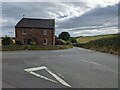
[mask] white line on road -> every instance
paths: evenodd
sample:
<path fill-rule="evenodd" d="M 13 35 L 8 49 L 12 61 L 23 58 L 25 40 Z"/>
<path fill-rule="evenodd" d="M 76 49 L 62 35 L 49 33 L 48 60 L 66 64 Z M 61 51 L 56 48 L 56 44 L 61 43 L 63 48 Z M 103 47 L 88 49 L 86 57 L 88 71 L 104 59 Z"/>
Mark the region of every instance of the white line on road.
<path fill-rule="evenodd" d="M 24 70 L 28 72 L 36 71 L 45 69 L 47 67 L 43 66 L 40 66 L 42 67 L 37 67 L 25 69 Z"/>
<path fill-rule="evenodd" d="M 71 86 L 62 79 L 55 74 L 51 72 L 48 68 L 45 69 L 54 77 L 62 84 L 66 86 L 71 87 Z"/>
<path fill-rule="evenodd" d="M 47 80 L 51 81 L 52 82 L 57 83 L 57 81 L 53 80 L 39 74 L 34 72 L 34 71 L 43 70 L 44 69 L 45 70 L 50 74 L 63 85 L 68 87 L 72 87 L 71 86 L 57 75 L 52 72 L 45 66 L 40 66 L 42 67 L 36 67 L 32 68 L 24 69 L 24 71 L 29 72 L 31 74 L 44 79 Z"/>
<path fill-rule="evenodd" d="M 52 82 L 57 83 L 56 81 L 48 78 L 37 73 L 33 72 L 28 72 L 31 74 L 44 79 Z"/>
<path fill-rule="evenodd" d="M 94 64 L 97 65 L 103 65 L 98 63 L 97 63 L 85 60 L 81 60 L 81 61 Z"/>

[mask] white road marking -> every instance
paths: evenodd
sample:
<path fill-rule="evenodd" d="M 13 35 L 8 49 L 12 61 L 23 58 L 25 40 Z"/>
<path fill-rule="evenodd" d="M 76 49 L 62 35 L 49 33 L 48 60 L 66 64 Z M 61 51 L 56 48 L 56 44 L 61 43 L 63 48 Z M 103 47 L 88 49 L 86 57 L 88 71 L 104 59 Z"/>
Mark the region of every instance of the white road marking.
<path fill-rule="evenodd" d="M 44 79 L 52 82 L 57 83 L 55 80 L 53 80 L 41 75 L 34 72 L 28 72 L 31 74 Z"/>
<path fill-rule="evenodd" d="M 52 82 L 57 83 L 57 81 L 53 80 L 39 74 L 34 72 L 34 71 L 43 70 L 44 69 L 45 70 L 50 74 L 63 85 L 68 87 L 72 87 L 71 86 L 57 75 L 52 72 L 45 66 L 40 66 L 42 67 L 36 67 L 32 68 L 24 69 L 24 71 L 29 72 L 31 74 L 44 79 Z"/>
<path fill-rule="evenodd" d="M 55 74 L 51 72 L 48 68 L 45 69 L 54 77 L 62 84 L 66 86 L 71 87 L 71 86 L 62 79 Z"/>
<path fill-rule="evenodd" d="M 60 74 L 57 74 L 63 78 L 66 78 Z"/>
<path fill-rule="evenodd" d="M 59 55 L 62 56 L 64 55 Z"/>
<path fill-rule="evenodd" d="M 77 48 L 80 50 L 88 51 L 92 51 L 93 50 L 81 48 Z"/>
<path fill-rule="evenodd" d="M 101 64 L 94 62 L 86 60 L 81 60 L 81 61 L 93 64 L 101 66 L 110 67 L 102 64 Z"/>
<path fill-rule="evenodd" d="M 28 72 L 36 71 L 45 69 L 47 67 L 43 66 L 40 66 L 42 67 L 38 67 L 25 69 L 24 70 Z"/>
<path fill-rule="evenodd" d="M 97 63 L 85 60 L 81 60 L 81 61 L 94 64 L 97 65 L 103 65 L 98 63 Z"/>

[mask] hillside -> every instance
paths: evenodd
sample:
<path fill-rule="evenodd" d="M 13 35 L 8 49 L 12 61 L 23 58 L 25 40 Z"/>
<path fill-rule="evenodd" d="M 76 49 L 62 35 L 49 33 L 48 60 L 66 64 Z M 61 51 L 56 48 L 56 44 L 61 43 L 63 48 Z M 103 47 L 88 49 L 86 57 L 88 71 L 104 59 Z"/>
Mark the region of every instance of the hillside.
<path fill-rule="evenodd" d="M 75 45 L 75 46 L 89 49 L 100 51 L 109 53 L 114 54 L 119 54 L 120 56 L 120 34 L 112 34 L 110 35 L 105 35 L 93 36 L 81 37 L 77 38 L 78 44 Z"/>
<path fill-rule="evenodd" d="M 120 35 L 117 34 L 107 34 L 109 35 L 104 35 L 92 36 L 88 36 L 78 37 L 77 40 L 78 43 L 87 43 L 91 41 L 100 39 L 111 38 L 118 36 Z"/>

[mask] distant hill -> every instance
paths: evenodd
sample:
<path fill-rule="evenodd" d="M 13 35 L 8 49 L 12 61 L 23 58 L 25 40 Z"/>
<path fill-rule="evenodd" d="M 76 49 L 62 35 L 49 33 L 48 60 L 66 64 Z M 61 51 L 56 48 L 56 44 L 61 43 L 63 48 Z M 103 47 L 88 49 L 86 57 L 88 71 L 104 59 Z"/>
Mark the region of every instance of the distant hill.
<path fill-rule="evenodd" d="M 89 49 L 100 51 L 114 54 L 119 54 L 120 56 L 120 34 L 108 34 L 110 35 L 105 35 L 93 36 L 79 37 L 77 39 L 78 44 L 75 45 L 75 46 Z"/>

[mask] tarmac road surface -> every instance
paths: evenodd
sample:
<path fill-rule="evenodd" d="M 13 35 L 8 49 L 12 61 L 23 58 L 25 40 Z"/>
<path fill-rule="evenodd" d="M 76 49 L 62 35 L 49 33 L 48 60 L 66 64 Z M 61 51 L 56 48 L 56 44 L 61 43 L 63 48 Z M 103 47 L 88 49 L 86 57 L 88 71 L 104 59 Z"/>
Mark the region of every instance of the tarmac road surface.
<path fill-rule="evenodd" d="M 73 49 L 59 50 L 55 50 L 27 51 L 13 51 L 3 52 L 2 57 L 2 72 L 3 78 L 2 82 L 3 88 L 118 88 L 118 57 L 119 56 L 110 54 L 98 52 L 90 50 L 79 48 L 71 48 Z"/>

